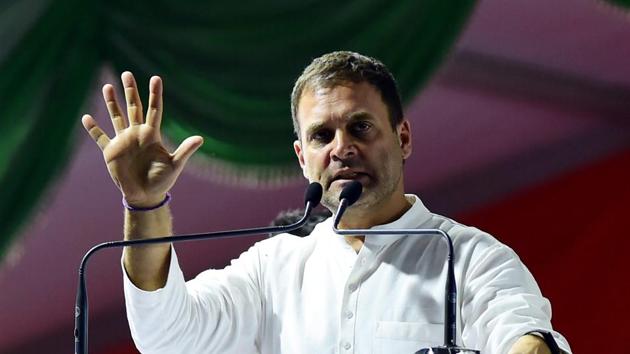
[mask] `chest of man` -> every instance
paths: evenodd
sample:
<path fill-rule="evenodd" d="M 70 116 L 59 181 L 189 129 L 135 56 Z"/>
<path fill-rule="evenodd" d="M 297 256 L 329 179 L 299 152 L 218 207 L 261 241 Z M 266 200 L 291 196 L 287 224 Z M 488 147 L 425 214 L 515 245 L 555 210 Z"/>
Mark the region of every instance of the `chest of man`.
<path fill-rule="evenodd" d="M 260 348 L 262 353 L 401 353 L 414 353 L 421 348 L 443 344 L 443 297 L 445 273 L 444 260 L 446 250 L 440 242 L 406 242 L 402 239 L 390 244 L 371 244 L 368 238 L 358 254 L 341 238 L 319 243 L 311 250 L 302 254 L 294 254 L 284 259 L 275 259 L 266 271 L 277 278 L 265 283 L 263 318 Z"/>

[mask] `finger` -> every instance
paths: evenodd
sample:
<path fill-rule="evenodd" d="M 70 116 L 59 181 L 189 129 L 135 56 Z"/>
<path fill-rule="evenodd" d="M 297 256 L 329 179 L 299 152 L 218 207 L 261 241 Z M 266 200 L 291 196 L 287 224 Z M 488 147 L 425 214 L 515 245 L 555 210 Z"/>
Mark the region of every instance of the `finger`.
<path fill-rule="evenodd" d="M 153 76 L 150 81 L 149 86 L 150 90 L 146 120 L 147 125 L 151 126 L 159 130 L 160 128 L 163 110 L 163 102 L 162 98 L 163 86 L 161 78 L 158 76 Z"/>
<path fill-rule="evenodd" d="M 82 123 L 85 129 L 93 139 L 102 151 L 108 144 L 110 140 L 108 136 L 104 132 L 97 124 L 95 120 L 91 116 L 86 114 L 82 118 Z"/>
<path fill-rule="evenodd" d="M 192 136 L 184 140 L 172 155 L 174 164 L 176 170 L 181 170 L 184 166 L 187 161 L 192 155 L 203 143 L 203 138 L 199 136 Z"/>
<path fill-rule="evenodd" d="M 139 95 L 136 82 L 131 72 L 125 71 L 121 76 L 122 81 L 124 89 L 127 106 L 127 110 L 129 122 L 130 125 L 135 125 L 142 124 L 143 120 L 142 114 L 142 104 Z"/>
<path fill-rule="evenodd" d="M 123 115 L 117 100 L 114 87 L 109 84 L 103 86 L 102 92 L 104 100 L 106 104 L 116 135 L 127 127 L 127 123 Z"/>

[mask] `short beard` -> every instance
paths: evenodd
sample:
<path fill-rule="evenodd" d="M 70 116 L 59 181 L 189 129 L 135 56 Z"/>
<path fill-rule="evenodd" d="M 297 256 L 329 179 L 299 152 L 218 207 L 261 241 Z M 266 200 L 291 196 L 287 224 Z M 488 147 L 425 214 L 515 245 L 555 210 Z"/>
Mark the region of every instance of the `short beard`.
<path fill-rule="evenodd" d="M 352 206 L 348 207 L 347 211 L 358 210 L 362 209 L 365 210 L 376 208 L 390 198 L 395 193 L 398 183 L 402 177 L 402 173 L 399 173 L 396 179 L 392 180 L 391 176 L 383 176 L 386 183 L 378 188 L 380 183 L 372 183 L 366 188 L 364 188 L 360 197 Z M 325 192 L 320 203 L 324 206 L 334 214 L 335 214 L 339 206 L 339 195 L 328 192 Z"/>

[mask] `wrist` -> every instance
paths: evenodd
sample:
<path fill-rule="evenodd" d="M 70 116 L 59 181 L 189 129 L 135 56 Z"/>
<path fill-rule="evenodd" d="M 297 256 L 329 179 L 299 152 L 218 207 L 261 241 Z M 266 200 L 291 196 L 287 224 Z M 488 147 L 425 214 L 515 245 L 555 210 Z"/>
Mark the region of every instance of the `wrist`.
<path fill-rule="evenodd" d="M 169 203 L 171 199 L 171 194 L 167 192 L 158 196 L 142 200 L 131 200 L 123 196 L 122 201 L 123 206 L 128 210 L 133 211 L 148 211 L 157 209 Z"/>
<path fill-rule="evenodd" d="M 543 341 L 547 346 L 552 354 L 558 354 L 563 353 L 559 348 L 551 332 L 543 330 L 533 330 L 535 331 L 530 331 L 524 334 L 536 337 Z"/>

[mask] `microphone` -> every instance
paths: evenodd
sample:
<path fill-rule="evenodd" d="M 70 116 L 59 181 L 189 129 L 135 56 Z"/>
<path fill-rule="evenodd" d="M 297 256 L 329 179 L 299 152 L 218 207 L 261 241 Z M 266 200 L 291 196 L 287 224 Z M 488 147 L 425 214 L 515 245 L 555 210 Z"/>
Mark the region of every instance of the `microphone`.
<path fill-rule="evenodd" d="M 440 354 L 465 353 L 479 354 L 479 351 L 458 347 L 456 343 L 456 335 L 457 331 L 456 314 L 457 296 L 456 283 L 454 273 L 454 259 L 455 255 L 451 238 L 445 231 L 438 229 L 380 229 L 376 230 L 370 229 L 347 229 L 341 230 L 337 228 L 342 216 L 346 209 L 358 200 L 362 191 L 362 184 L 357 181 L 353 181 L 344 186 L 339 197 L 340 203 L 334 218 L 333 231 L 340 235 L 368 235 L 372 234 L 407 235 L 440 235 L 447 243 L 448 248 L 447 263 L 447 277 L 445 286 L 444 333 L 444 345 L 437 347 L 421 349 L 414 354 L 427 354 L 431 353 Z"/>
<path fill-rule="evenodd" d="M 318 182 L 313 182 L 307 188 L 305 192 L 305 209 L 303 217 L 295 223 L 287 225 L 273 226 L 235 230 L 179 235 L 147 239 L 126 240 L 105 242 L 92 247 L 84 256 L 81 262 L 78 273 L 79 278 L 75 309 L 75 327 L 74 331 L 75 345 L 75 354 L 88 354 L 88 300 L 85 273 L 87 262 L 94 253 L 102 249 L 147 244 L 165 243 L 212 239 L 219 239 L 258 234 L 269 233 L 277 233 L 288 232 L 300 228 L 306 223 L 311 212 L 320 202 L 322 197 L 322 187 Z"/>
<path fill-rule="evenodd" d="M 337 212 L 334 217 L 333 222 L 334 228 L 335 230 L 341 218 L 347 207 L 351 206 L 358 200 L 362 192 L 362 186 L 360 182 L 356 181 L 352 181 L 345 185 L 340 194 L 339 199 L 340 201 Z"/>

